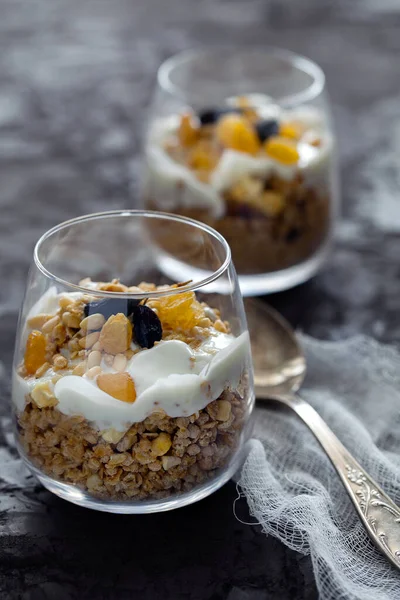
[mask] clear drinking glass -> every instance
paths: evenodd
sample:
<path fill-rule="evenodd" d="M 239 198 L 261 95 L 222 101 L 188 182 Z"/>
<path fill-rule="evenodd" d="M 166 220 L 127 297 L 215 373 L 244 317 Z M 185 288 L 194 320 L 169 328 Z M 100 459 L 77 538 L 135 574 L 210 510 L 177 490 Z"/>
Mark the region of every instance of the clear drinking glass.
<path fill-rule="evenodd" d="M 65 499 L 89 508 L 120 513 L 142 513 L 168 510 L 196 501 L 215 491 L 231 477 L 243 457 L 244 445 L 250 434 L 254 398 L 250 348 L 243 303 L 228 245 L 221 235 L 203 224 L 179 216 L 141 211 L 111 211 L 81 217 L 56 226 L 43 235 L 36 245 L 17 333 L 12 396 L 18 446 L 24 461 L 46 488 Z"/>
<path fill-rule="evenodd" d="M 314 62 L 288 51 L 264 48 L 260 49 L 210 48 L 184 52 L 166 61 L 160 68 L 146 137 L 143 194 L 145 207 L 166 210 L 203 221 L 221 233 L 230 244 L 243 295 L 276 292 L 296 285 L 311 277 L 324 262 L 330 243 L 338 202 L 334 141 L 323 72 Z"/>

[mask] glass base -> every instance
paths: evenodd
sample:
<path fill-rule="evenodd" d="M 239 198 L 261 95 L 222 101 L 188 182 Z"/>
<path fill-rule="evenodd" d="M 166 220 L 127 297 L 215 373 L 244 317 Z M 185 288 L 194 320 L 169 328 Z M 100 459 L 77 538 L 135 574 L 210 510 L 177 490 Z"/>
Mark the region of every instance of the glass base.
<path fill-rule="evenodd" d="M 238 275 L 241 292 L 243 296 L 253 296 L 270 294 L 283 291 L 305 282 L 315 274 L 326 260 L 331 248 L 331 240 L 328 240 L 313 256 L 299 264 L 289 268 L 269 273 L 253 275 Z"/>
<path fill-rule="evenodd" d="M 55 480 L 44 474 L 36 468 L 24 457 L 22 458 L 29 469 L 46 489 L 63 499 L 77 505 L 99 511 L 120 514 L 143 514 L 163 512 L 183 507 L 203 499 L 211 494 L 227 483 L 239 467 L 238 461 L 234 461 L 228 468 L 220 473 L 220 475 L 188 492 L 165 499 L 144 501 L 117 501 L 96 499 L 83 490 L 71 484 L 63 483 Z"/>

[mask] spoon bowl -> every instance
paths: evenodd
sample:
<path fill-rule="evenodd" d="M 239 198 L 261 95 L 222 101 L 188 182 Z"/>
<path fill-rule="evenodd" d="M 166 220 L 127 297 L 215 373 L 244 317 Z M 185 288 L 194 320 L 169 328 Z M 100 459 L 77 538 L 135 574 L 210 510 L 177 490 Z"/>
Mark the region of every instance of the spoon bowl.
<path fill-rule="evenodd" d="M 303 382 L 306 372 L 306 361 L 299 343 L 285 319 L 276 311 L 266 304 L 247 297 L 245 304 L 248 325 L 251 337 L 254 373 L 254 378 L 256 397 L 261 398 L 267 390 L 267 396 L 297 391 Z"/>

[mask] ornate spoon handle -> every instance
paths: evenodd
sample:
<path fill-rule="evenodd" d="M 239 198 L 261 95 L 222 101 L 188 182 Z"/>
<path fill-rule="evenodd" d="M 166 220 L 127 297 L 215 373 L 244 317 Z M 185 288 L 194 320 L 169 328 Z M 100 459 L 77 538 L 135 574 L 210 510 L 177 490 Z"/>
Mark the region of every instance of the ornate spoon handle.
<path fill-rule="evenodd" d="M 310 429 L 327 454 L 337 471 L 357 511 L 360 518 L 372 540 L 380 550 L 391 561 L 393 565 L 400 569 L 400 509 L 394 503 L 360 465 L 338 439 L 332 431 L 315 410 L 306 402 L 296 395 L 281 395 L 270 397 L 291 407 Z"/>

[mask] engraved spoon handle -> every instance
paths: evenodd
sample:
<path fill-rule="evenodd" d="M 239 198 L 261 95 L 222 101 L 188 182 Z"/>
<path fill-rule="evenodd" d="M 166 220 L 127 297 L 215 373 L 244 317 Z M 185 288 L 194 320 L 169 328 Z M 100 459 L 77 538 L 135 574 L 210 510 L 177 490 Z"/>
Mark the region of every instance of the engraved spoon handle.
<path fill-rule="evenodd" d="M 297 395 L 279 395 L 270 397 L 283 403 L 294 410 L 310 429 L 327 454 L 337 471 L 357 511 L 360 518 L 372 540 L 381 551 L 396 567 L 400 570 L 400 509 L 394 503 L 360 465 L 338 439 L 332 431 L 315 410 L 305 401 Z"/>

